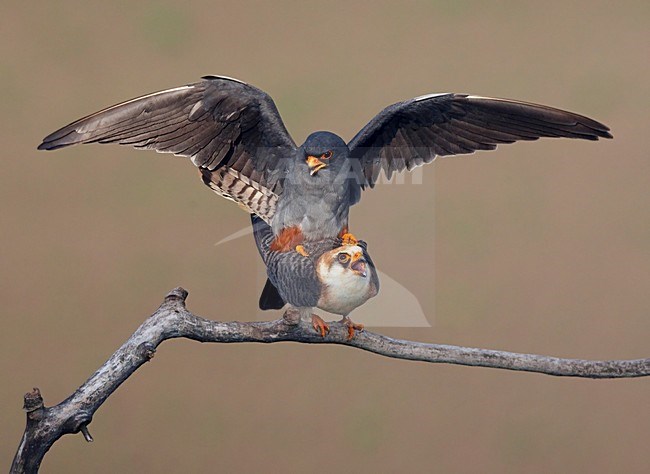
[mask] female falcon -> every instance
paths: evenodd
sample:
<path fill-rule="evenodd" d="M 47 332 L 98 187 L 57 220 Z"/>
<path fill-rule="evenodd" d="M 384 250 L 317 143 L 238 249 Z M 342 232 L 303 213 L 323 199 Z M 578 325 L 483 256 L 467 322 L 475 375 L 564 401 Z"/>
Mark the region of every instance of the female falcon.
<path fill-rule="evenodd" d="M 299 311 L 300 320 L 310 319 L 314 328 L 324 337 L 330 328 L 320 317 L 312 313 L 312 309 L 317 307 L 328 312 L 343 316 L 341 322 L 347 326 L 349 339 L 353 338 L 356 330 L 361 330 L 364 326 L 352 322 L 348 317 L 349 313 L 379 292 L 379 281 L 377 272 L 367 250 L 366 244 L 360 240 L 355 244 L 343 244 L 337 239 L 328 239 L 305 243 L 305 249 L 309 254 L 306 258 L 295 252 L 272 251 L 273 232 L 270 226 L 257 216 L 252 215 L 252 222 L 256 244 L 267 269 L 268 279 L 261 296 L 259 304 L 262 310 L 273 309 L 281 309 L 287 303 Z"/>

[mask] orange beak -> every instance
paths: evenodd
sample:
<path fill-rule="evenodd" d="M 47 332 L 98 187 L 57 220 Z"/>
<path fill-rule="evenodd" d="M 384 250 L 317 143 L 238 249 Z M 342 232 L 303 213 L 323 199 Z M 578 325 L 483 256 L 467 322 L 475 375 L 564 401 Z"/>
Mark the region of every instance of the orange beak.
<path fill-rule="evenodd" d="M 364 257 L 362 252 L 358 252 L 352 256 L 352 262 L 350 268 L 358 274 L 366 278 L 367 274 L 366 261 Z"/>
<path fill-rule="evenodd" d="M 315 156 L 309 155 L 306 159 L 307 164 L 310 170 L 310 175 L 312 176 L 316 174 L 320 169 L 327 167 L 327 164 L 325 163 Z"/>

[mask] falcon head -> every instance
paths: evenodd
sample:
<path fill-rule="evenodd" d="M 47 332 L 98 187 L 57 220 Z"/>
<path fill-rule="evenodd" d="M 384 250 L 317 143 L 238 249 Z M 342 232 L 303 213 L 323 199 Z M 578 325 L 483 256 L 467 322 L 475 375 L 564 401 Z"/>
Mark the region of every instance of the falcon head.
<path fill-rule="evenodd" d="M 338 172 L 346 162 L 349 154 L 348 148 L 345 142 L 338 136 L 330 132 L 319 131 L 309 135 L 304 143 L 300 148 L 301 154 L 301 159 L 303 159 L 310 176 L 326 175 L 332 172 Z"/>
<path fill-rule="evenodd" d="M 367 278 L 369 270 L 367 261 L 363 253 L 363 249 L 357 245 L 346 245 L 333 250 L 323 255 L 323 259 L 326 264 L 327 268 L 325 272 L 329 277 L 339 277 L 343 274 L 349 272 L 353 275 L 363 278 Z"/>
<path fill-rule="evenodd" d="M 374 268 L 365 257 L 362 247 L 355 245 L 346 245 L 327 252 L 320 257 L 316 266 L 318 277 L 322 285 L 321 294 L 318 307 L 332 313 L 346 315 L 372 297 L 376 295 L 378 291 L 373 282 L 373 276 Z"/>

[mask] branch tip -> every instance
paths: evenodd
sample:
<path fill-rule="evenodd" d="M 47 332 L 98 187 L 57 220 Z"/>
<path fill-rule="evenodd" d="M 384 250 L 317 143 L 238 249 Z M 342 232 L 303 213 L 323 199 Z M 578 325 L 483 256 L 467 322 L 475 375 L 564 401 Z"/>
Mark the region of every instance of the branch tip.
<path fill-rule="evenodd" d="M 88 428 L 86 424 L 85 424 L 80 427 L 80 431 L 82 434 L 86 442 L 91 443 L 95 440 L 93 438 L 92 436 L 89 432 Z"/>
<path fill-rule="evenodd" d="M 35 411 L 44 407 L 44 402 L 39 389 L 34 387 L 32 391 L 25 394 L 24 397 L 24 403 L 23 410 L 29 413 Z"/>
<path fill-rule="evenodd" d="M 165 297 L 165 302 L 174 301 L 180 301 L 183 305 L 188 295 L 188 291 L 181 287 L 177 287 L 170 291 Z"/>

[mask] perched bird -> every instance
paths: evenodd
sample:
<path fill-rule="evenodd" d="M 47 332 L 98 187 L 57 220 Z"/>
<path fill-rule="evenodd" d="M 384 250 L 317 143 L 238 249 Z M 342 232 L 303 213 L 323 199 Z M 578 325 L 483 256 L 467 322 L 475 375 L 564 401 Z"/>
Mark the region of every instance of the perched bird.
<path fill-rule="evenodd" d="M 480 150 L 494 150 L 497 145 L 547 137 L 562 137 L 595 140 L 612 137 L 607 126 L 584 116 L 546 106 L 510 100 L 451 93 L 426 95 L 391 105 L 379 113 L 348 142 L 329 132 L 312 132 L 301 146 L 297 146 L 287 131 L 271 98 L 261 90 L 236 79 L 207 75 L 202 81 L 150 94 L 118 104 L 78 120 L 47 136 L 38 149 L 51 150 L 79 143 L 115 143 L 189 157 L 199 169 L 204 182 L 218 194 L 235 202 L 270 225 L 272 234 L 267 253 L 280 261 L 279 252 L 311 259 L 309 248 L 322 258 L 337 258 L 334 253 L 321 254 L 317 244 L 327 239 L 339 239 L 345 246 L 358 243 L 348 228 L 349 207 L 360 200 L 362 190 L 374 187 L 382 170 L 387 176 L 431 162 L 438 156 L 465 154 Z M 291 291 L 292 287 L 280 275 L 288 269 L 301 269 L 300 265 L 271 263 L 266 296 L 278 293 L 280 300 L 301 308 L 323 306 L 345 315 L 345 309 L 320 298 L 325 293 L 311 289 L 309 302 L 301 302 Z M 349 283 L 351 274 L 340 272 L 327 274 Z M 364 299 L 356 288 L 349 293 L 354 301 L 351 306 Z M 343 284 L 335 301 L 345 301 Z M 315 283 L 314 273 L 304 277 Z M 336 289 L 332 282 L 322 288 Z M 355 272 L 351 265 L 346 272 Z"/>
<path fill-rule="evenodd" d="M 116 143 L 189 157 L 200 170 L 204 182 L 218 194 L 236 202 L 245 210 L 260 217 L 272 227 L 274 238 L 270 248 L 275 251 L 295 250 L 307 256 L 303 243 L 338 237 L 351 244 L 357 240 L 348 231 L 349 207 L 360 200 L 362 190 L 374 186 L 382 169 L 389 179 L 393 173 L 432 162 L 436 156 L 465 154 L 480 150 L 493 150 L 500 144 L 543 137 L 562 137 L 592 140 L 611 138 L 608 127 L 587 117 L 546 106 L 510 100 L 451 93 L 425 95 L 389 106 L 377 115 L 348 143 L 331 132 L 313 132 L 299 148 L 289 135 L 271 98 L 261 90 L 235 79 L 207 75 L 202 81 L 143 96 L 108 108 L 81 119 L 47 136 L 38 149 L 51 150 L 79 143 Z"/>
<path fill-rule="evenodd" d="M 251 215 L 255 240 L 261 256 L 267 268 L 268 281 L 261 295 L 259 304 L 261 309 L 279 309 L 288 304 L 299 312 L 300 319 L 305 320 L 310 318 L 313 326 L 323 337 L 329 330 L 329 325 L 311 311 L 316 307 L 329 312 L 343 316 L 341 322 L 347 326 L 349 339 L 353 338 L 356 330 L 363 330 L 363 325 L 354 323 L 348 318 L 349 313 L 379 292 L 379 279 L 373 263 L 367 251 L 367 246 L 362 240 L 354 244 L 341 244 L 340 239 L 328 239 L 306 242 L 307 258 L 296 252 L 284 252 L 272 250 L 273 232 L 270 226 L 257 216 Z"/>

